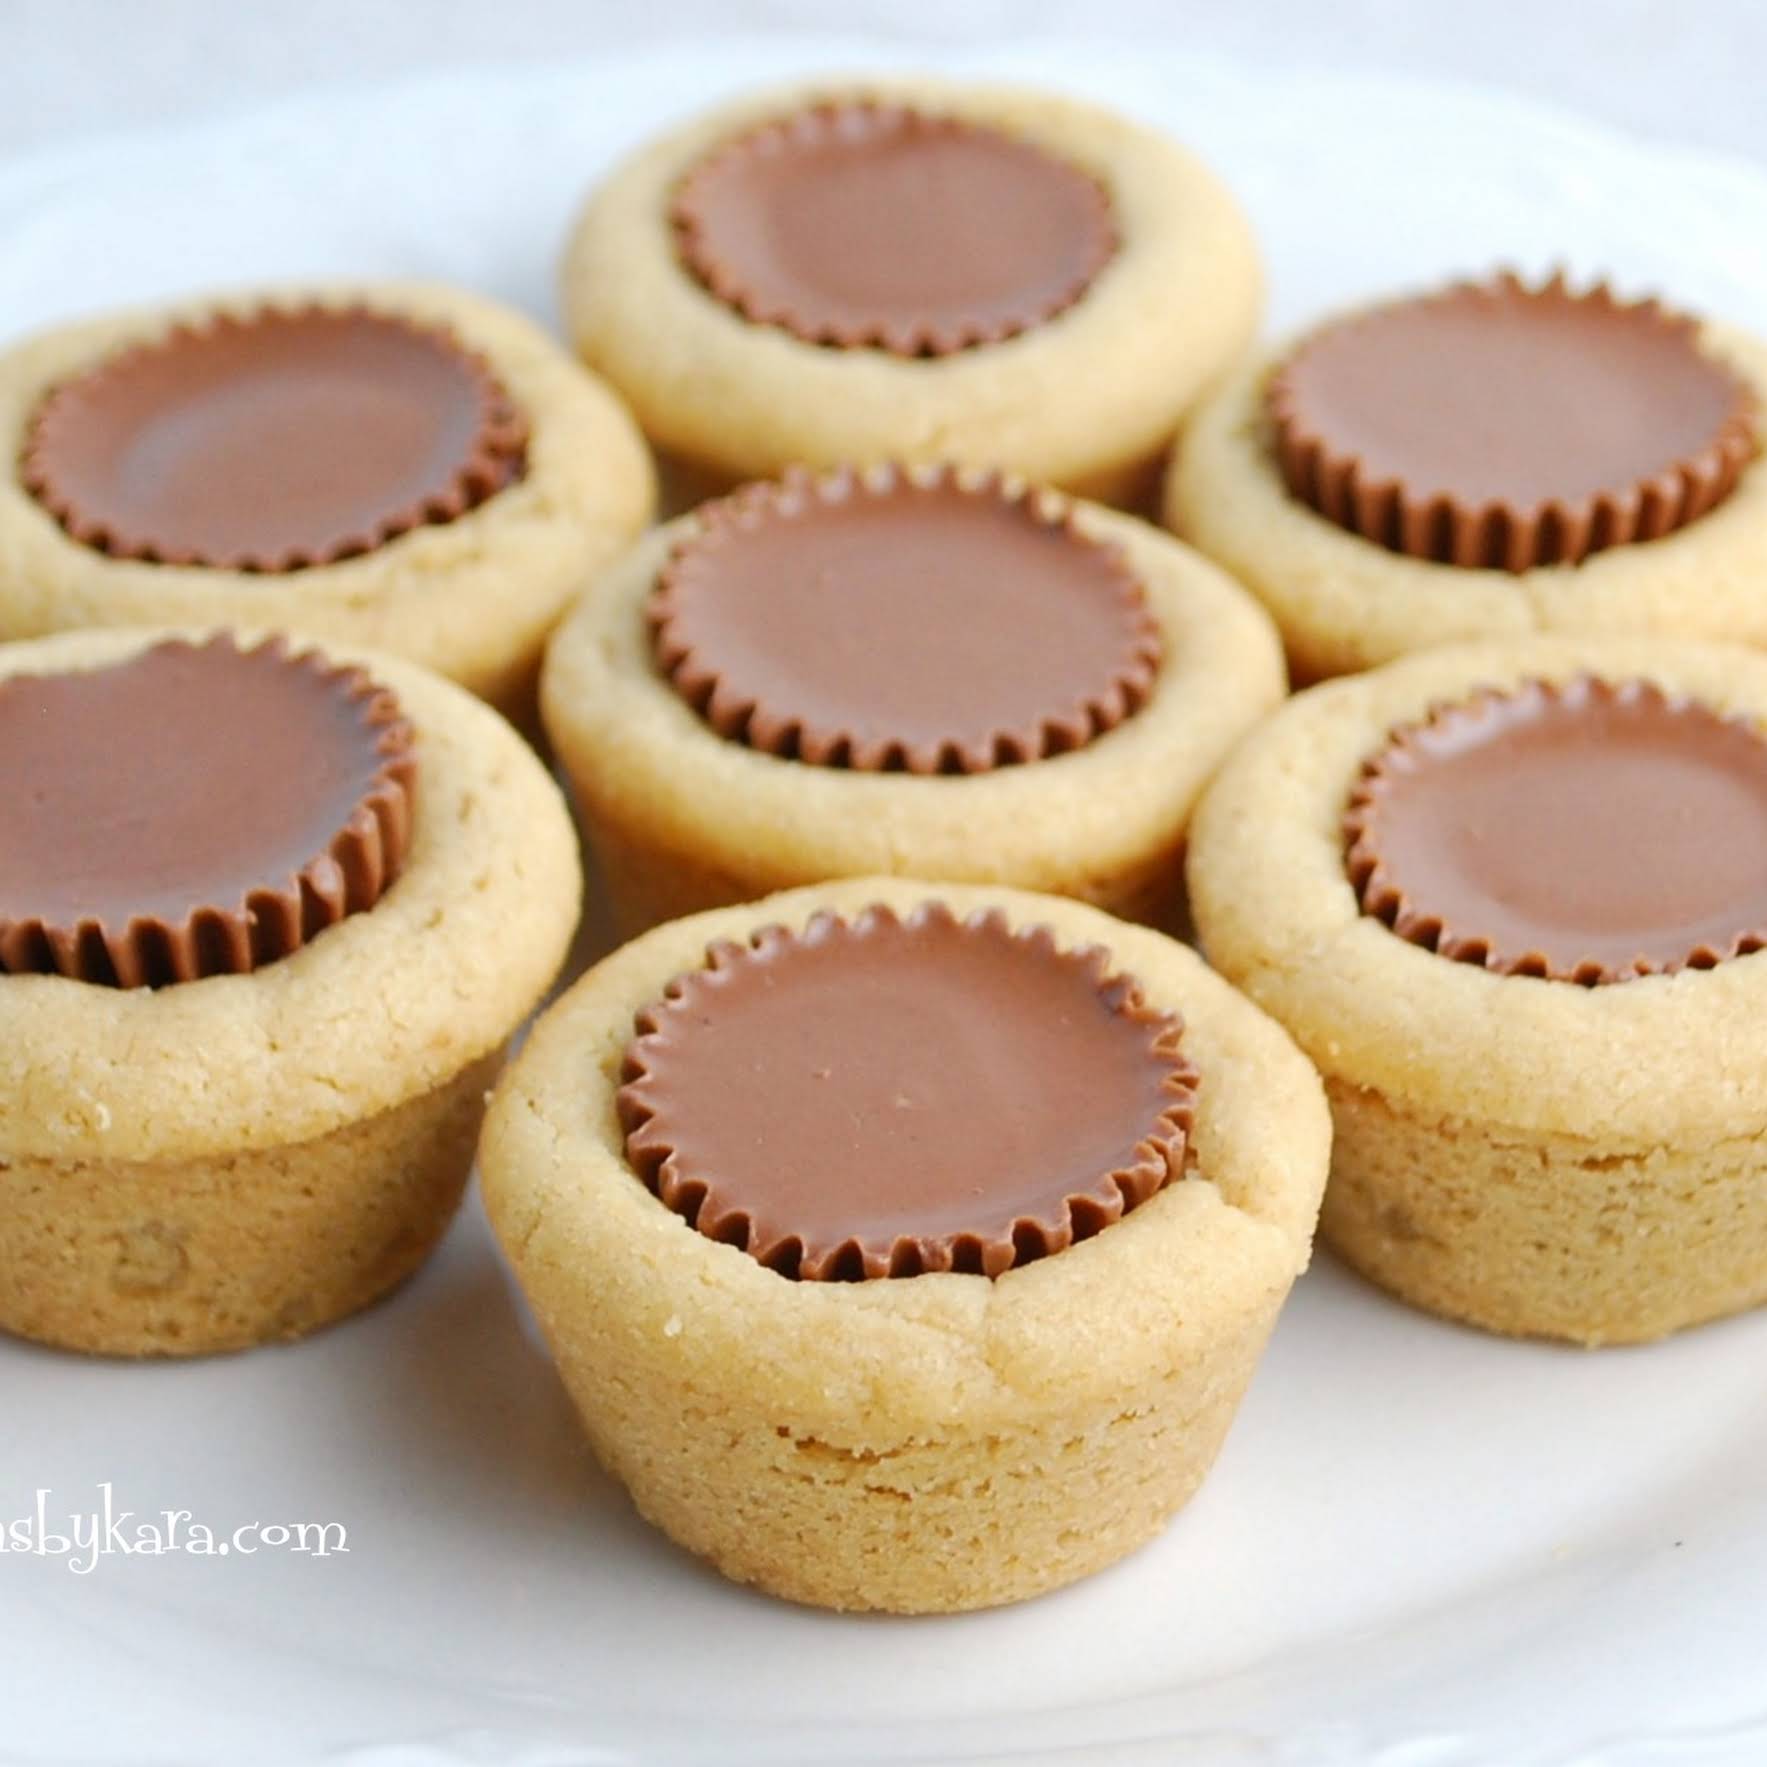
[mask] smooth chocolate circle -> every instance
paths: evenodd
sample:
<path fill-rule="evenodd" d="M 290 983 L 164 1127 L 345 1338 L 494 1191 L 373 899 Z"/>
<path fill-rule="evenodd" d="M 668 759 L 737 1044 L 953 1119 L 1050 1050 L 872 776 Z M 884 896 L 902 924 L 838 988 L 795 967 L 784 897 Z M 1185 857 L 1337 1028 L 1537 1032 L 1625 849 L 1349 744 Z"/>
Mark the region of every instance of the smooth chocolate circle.
<path fill-rule="evenodd" d="M 116 554 L 165 562 L 279 571 L 362 553 L 424 522 L 452 519 L 506 484 L 520 470 L 523 426 L 483 367 L 441 331 L 364 309 L 310 309 L 226 318 L 129 350 L 50 392 L 34 422 L 25 462 L 26 485 L 83 541 Z"/>
<path fill-rule="evenodd" d="M 1423 944 L 1492 968 L 1591 982 L 1716 963 L 1767 942 L 1767 742 L 1754 726 L 1636 682 L 1616 687 L 1584 678 L 1561 689 L 1535 684 L 1511 695 L 1483 695 L 1402 733 L 1372 763 L 1350 813 L 1351 866 L 1368 908 Z"/>
<path fill-rule="evenodd" d="M 1158 635 L 1144 597 L 1120 553 L 1045 512 L 1030 494 L 1010 494 L 994 483 L 966 487 L 948 474 L 927 481 L 893 474 L 758 487 L 702 514 L 702 527 L 665 566 L 651 609 L 660 660 L 678 691 L 725 736 L 814 764 L 923 772 L 974 772 L 1078 748 L 1143 704 L 1158 666 Z"/>
<path fill-rule="evenodd" d="M 993 1274 L 1097 1231 L 1179 1172 L 1194 1080 L 1177 1051 L 1177 1021 L 1142 1008 L 1130 982 L 1108 976 L 1101 953 L 1063 954 L 1047 932 L 1015 935 L 998 916 L 961 922 L 938 905 L 903 920 L 875 908 L 851 923 L 822 915 L 800 936 L 772 928 L 750 946 L 717 948 L 710 967 L 677 980 L 666 998 L 640 1016 L 620 1098 L 629 1158 L 666 1202 L 710 1236 L 731 1241 L 786 1275 L 814 1278 L 904 1275 L 955 1267 Z"/>
<path fill-rule="evenodd" d="M 1621 303 L 1605 287 L 1578 294 L 1558 280 L 1535 290 L 1506 277 L 1385 304 L 1325 326 L 1303 341 L 1276 370 L 1270 393 L 1278 455 L 1291 490 L 1335 521 L 1398 550 L 1447 562 L 1512 568 L 1575 560 L 1605 546 L 1659 536 L 1707 511 L 1728 492 L 1753 449 L 1752 396 L 1733 370 L 1701 347 L 1697 325 L 1650 302 Z"/>
<path fill-rule="evenodd" d="M 11 675 L 0 685 L 0 970 L 56 972 L 95 982 L 160 983 L 240 970 L 287 953 L 343 914 L 369 906 L 398 872 L 408 833 L 408 789 L 414 774 L 410 732 L 390 695 L 360 675 L 271 643 L 246 651 L 222 636 L 203 644 L 168 641 L 115 664 L 61 673 Z"/>
<path fill-rule="evenodd" d="M 1095 178 L 1029 142 L 980 124 L 878 102 L 816 105 L 723 144 L 688 172 L 672 207 L 686 264 L 710 290 L 752 320 L 784 328 L 809 341 L 845 347 L 880 346 L 901 355 L 940 354 L 1013 336 L 1053 317 L 1079 299 L 1116 250 L 1108 199 Z"/>

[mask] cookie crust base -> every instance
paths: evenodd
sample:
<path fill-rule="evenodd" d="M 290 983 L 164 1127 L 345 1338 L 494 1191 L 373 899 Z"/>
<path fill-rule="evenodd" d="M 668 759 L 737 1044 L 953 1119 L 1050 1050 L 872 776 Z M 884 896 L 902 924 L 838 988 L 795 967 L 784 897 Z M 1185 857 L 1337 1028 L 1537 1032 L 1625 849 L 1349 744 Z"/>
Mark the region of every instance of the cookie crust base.
<path fill-rule="evenodd" d="M 1627 1148 L 1596 1137 L 1514 1135 L 1488 1124 L 1428 1119 L 1396 1109 L 1382 1093 L 1329 1084 L 1335 1127 L 1333 1168 L 1320 1228 L 1329 1245 L 1360 1272 L 1413 1305 L 1505 1335 L 1555 1338 L 1589 1346 L 1644 1342 L 1767 1302 L 1767 1167 L 1759 1137 L 1735 1136 L 1675 1147 L 1651 1142 Z"/>
<path fill-rule="evenodd" d="M 794 1600 L 835 1608 L 933 1613 L 991 1606 L 1049 1590 L 1110 1563 L 1158 1531 L 1207 1473 L 1293 1278 L 1304 1268 L 1327 1157 L 1327 1117 L 1319 1082 L 1283 1033 L 1177 943 L 1069 901 L 1009 890 L 863 879 L 815 887 L 660 927 L 598 966 L 548 1012 L 495 1095 L 481 1150 L 487 1208 L 600 1456 L 649 1519 L 728 1576 Z M 904 913 L 934 897 L 963 913 L 998 905 L 1015 925 L 1049 924 L 1067 944 L 1105 943 L 1156 1004 L 1184 1012 L 1186 1045 L 1202 1068 L 1193 1170 L 1094 1239 L 997 1279 L 951 1274 L 853 1284 L 790 1281 L 695 1231 L 658 1201 L 627 1166 L 613 1101 L 634 1012 L 717 939 L 883 902 Z"/>
<path fill-rule="evenodd" d="M 1767 605 L 1759 591 L 1767 569 L 1767 453 L 1747 466 L 1736 488 L 1718 508 L 1659 540 L 1611 547 L 1576 565 L 1543 566 L 1518 573 L 1444 565 L 1399 555 L 1338 526 L 1290 494 L 1268 444 L 1263 388 L 1284 351 L 1239 368 L 1192 414 L 1168 472 L 1164 505 L 1166 524 L 1235 575 L 1268 607 L 1282 631 L 1294 674 L 1303 683 L 1367 669 L 1421 649 L 1452 642 L 1546 634 L 1656 633 L 1668 637 L 1737 641 L 1767 649 Z M 1709 323 L 1701 328 L 1701 346 L 1732 367 L 1767 408 L 1767 342 Z"/>
<path fill-rule="evenodd" d="M 531 721 L 536 677 L 546 636 L 587 577 L 632 540 L 650 518 L 656 490 L 652 463 L 636 428 L 615 397 L 524 315 L 481 297 L 437 285 L 391 282 L 266 287 L 118 314 L 46 331 L 0 355 L 0 451 L 16 462 L 35 409 L 50 388 L 122 347 L 164 335 L 175 325 L 276 305 L 360 306 L 448 327 L 486 362 L 530 420 L 526 475 L 453 522 L 420 527 L 361 557 L 281 575 L 115 559 L 73 540 L 10 471 L 0 476 L 0 639 L 20 639 L 85 627 L 232 624 L 289 629 L 347 646 L 385 649 L 456 680 L 518 722 Z"/>
<path fill-rule="evenodd" d="M 1261 277 L 1248 224 L 1215 176 L 1175 142 L 1103 109 L 1041 93 L 919 78 L 813 83 L 751 96 L 708 113 L 643 147 L 590 196 L 567 249 L 562 276 L 566 322 L 580 354 L 626 396 L 647 435 L 670 454 L 731 481 L 773 474 L 794 463 L 822 466 L 895 459 L 1003 466 L 1094 498 L 1128 498 L 1164 452 L 1182 410 L 1248 343 L 1261 310 Z M 897 101 L 1002 128 L 1093 174 L 1110 192 L 1120 248 L 1079 301 L 1053 319 L 1005 342 L 923 361 L 873 349 L 833 350 L 750 321 L 709 293 L 679 260 L 668 210 L 675 184 L 703 154 L 731 135 L 815 101 L 867 98 Z"/>
<path fill-rule="evenodd" d="M 1395 726 L 1473 690 L 1594 672 L 1611 680 L 1644 679 L 1767 723 L 1767 658 L 1738 647 L 1640 639 L 1540 639 L 1447 648 L 1303 693 L 1242 745 L 1197 810 L 1188 865 L 1192 907 L 1209 960 L 1287 1026 L 1325 1075 L 1336 1122 L 1332 1179 L 1321 1221 L 1325 1240 L 1372 1279 L 1417 1306 L 1504 1333 L 1599 1344 L 1648 1340 L 1767 1300 L 1767 1075 L 1758 1053 L 1767 1034 L 1767 952 L 1594 988 L 1494 972 L 1417 947 L 1362 912 L 1343 864 L 1342 814 L 1361 763 Z"/>
<path fill-rule="evenodd" d="M 416 1265 L 447 1223 L 468 1171 L 478 1114 L 502 1047 L 557 974 L 576 922 L 581 886 L 574 833 L 558 791 L 526 745 L 494 712 L 448 682 L 392 657 L 325 647 L 328 658 L 360 661 L 396 692 L 417 733 L 419 759 L 412 844 L 403 873 L 372 909 L 349 916 L 288 957 L 247 974 L 217 976 L 156 990 L 99 987 L 54 975 L 0 975 L 0 1328 L 71 1347 L 123 1354 L 193 1354 L 301 1332 L 364 1304 Z M 0 675 L 103 666 L 161 640 L 166 632 L 76 633 L 0 648 Z"/>
<path fill-rule="evenodd" d="M 827 878 L 878 873 L 1000 883 L 1072 896 L 1129 917 L 1168 927 L 1180 918 L 1185 825 L 1197 796 L 1232 744 L 1283 696 L 1281 645 L 1263 612 L 1215 567 L 1145 523 L 1093 506 L 1077 506 L 1081 528 L 1124 546 L 1160 626 L 1165 656 L 1148 703 L 1113 730 L 1073 753 L 969 776 L 916 776 L 819 767 L 773 756 L 718 737 L 655 668 L 643 607 L 670 548 L 692 529 L 692 516 L 648 536 L 595 584 L 560 628 L 549 650 L 542 683 L 542 715 L 602 869 L 617 924 L 629 935 L 664 920 Z"/>
<path fill-rule="evenodd" d="M 26 1158 L 0 1164 L 0 1330 L 60 1348 L 116 1356 L 198 1355 L 302 1336 L 366 1306 L 398 1285 L 423 1263 L 453 1218 L 468 1176 L 487 1091 L 502 1062 L 496 1051 L 441 1086 L 382 1113 L 308 1141 L 229 1155 L 152 1162 Z"/>

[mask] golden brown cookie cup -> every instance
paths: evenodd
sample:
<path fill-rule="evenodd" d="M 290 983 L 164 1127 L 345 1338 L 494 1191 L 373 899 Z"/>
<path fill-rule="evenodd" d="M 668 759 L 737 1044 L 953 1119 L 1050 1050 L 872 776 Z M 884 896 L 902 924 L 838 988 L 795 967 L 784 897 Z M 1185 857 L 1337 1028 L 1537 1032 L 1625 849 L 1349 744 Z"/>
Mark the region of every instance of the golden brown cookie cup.
<path fill-rule="evenodd" d="M 12 470 L 0 479 L 0 637 L 16 639 L 87 627 L 233 624 L 298 630 L 345 645 L 387 649 L 458 681 L 523 725 L 533 723 L 535 681 L 546 635 L 586 579 L 641 531 L 653 511 L 655 474 L 641 438 L 616 398 L 526 317 L 482 297 L 439 286 L 390 282 L 239 291 L 57 327 L 17 344 L 0 357 L 0 441 L 16 462 L 34 415 L 48 391 L 127 347 L 224 314 L 246 315 L 266 306 L 360 306 L 446 329 L 483 360 L 528 420 L 524 476 L 452 521 L 419 526 L 360 556 L 289 572 L 259 573 L 113 557 L 73 538 Z"/>
<path fill-rule="evenodd" d="M 657 669 L 645 609 L 659 570 L 675 543 L 698 530 L 691 515 L 646 537 L 597 582 L 559 629 L 549 650 L 542 686 L 543 716 L 602 873 L 616 923 L 627 934 L 672 918 L 825 878 L 883 873 L 994 882 L 1070 895 L 1151 924 L 1170 925 L 1180 910 L 1182 852 L 1189 809 L 1230 745 L 1283 696 L 1280 648 L 1264 614 L 1221 572 L 1145 523 L 1081 504 L 1075 522 L 1082 532 L 1120 544 L 1144 587 L 1163 640 L 1164 659 L 1147 704 L 1116 727 L 1070 753 L 961 777 L 868 773 L 780 758 L 717 735 Z"/>
<path fill-rule="evenodd" d="M 1647 680 L 1728 713 L 1767 721 L 1767 660 L 1741 648 L 1636 638 L 1534 639 L 1443 649 L 1299 695 L 1231 759 L 1197 811 L 1188 868 L 1193 913 L 1210 961 L 1282 1022 L 1325 1074 L 1337 1131 L 1322 1234 L 1356 1268 L 1412 1304 L 1498 1332 L 1598 1344 L 1645 1341 L 1767 1301 L 1767 1072 L 1757 1055 L 1767 1031 L 1767 952 L 1601 986 L 1498 973 L 1415 945 L 1363 911 L 1346 870 L 1343 814 L 1362 767 L 1395 726 L 1419 719 L 1433 704 L 1536 680 Z"/>
<path fill-rule="evenodd" d="M 1137 503 L 1152 483 L 1183 408 L 1246 346 L 1261 310 L 1261 277 L 1248 225 L 1209 170 L 1158 133 L 1092 106 L 1047 94 L 915 78 L 818 83 L 749 96 L 698 117 L 638 151 L 592 195 L 575 227 L 562 268 L 566 324 L 580 354 L 622 392 L 651 440 L 699 483 L 720 487 L 801 464 L 940 459 L 1007 468 L 1102 501 Z M 1119 249 L 1081 298 L 1052 318 L 1004 341 L 923 360 L 872 348 L 834 349 L 749 320 L 706 289 L 682 263 L 669 208 L 680 181 L 709 151 L 749 128 L 825 100 L 899 100 L 933 115 L 966 118 L 1022 138 L 1098 178 L 1111 198 Z"/>
<path fill-rule="evenodd" d="M 1014 891 L 872 878 L 820 886 L 658 928 L 601 964 L 547 1013 L 495 1097 L 481 1150 L 487 1207 L 598 1453 L 649 1519 L 729 1576 L 791 1599 L 836 1608 L 932 1613 L 996 1605 L 1050 1590 L 1116 1560 L 1160 1529 L 1206 1475 L 1291 1282 L 1304 1266 L 1326 1155 L 1327 1125 L 1316 1079 L 1281 1032 L 1175 942 L 1068 901 Z M 850 1283 L 793 1281 L 700 1234 L 658 1200 L 628 1165 L 615 1100 L 634 1015 L 719 938 L 742 938 L 771 922 L 800 930 L 819 909 L 851 914 L 880 901 L 903 914 L 934 898 L 963 914 L 998 906 L 1014 926 L 1050 925 L 1064 945 L 1101 944 L 1142 982 L 1149 1005 L 1184 1015 L 1184 1046 L 1201 1070 L 1192 1170 L 1089 1240 L 998 1278 L 956 1273 Z"/>
<path fill-rule="evenodd" d="M 485 1094 L 508 1037 L 554 978 L 575 925 L 580 887 L 573 834 L 555 786 L 501 718 L 450 684 L 400 659 L 327 648 L 326 655 L 361 663 L 396 692 L 417 731 L 419 758 L 412 845 L 402 876 L 372 908 L 350 915 L 289 956 L 248 974 L 216 976 L 154 990 L 123 990 L 50 975 L 0 975 L 0 1330 L 71 1349 L 121 1355 L 190 1355 L 301 1335 L 368 1303 L 415 1269 L 447 1226 L 467 1177 Z M 0 650 L 4 674 L 90 668 L 129 656 L 167 635 L 151 631 L 69 634 Z"/>
<path fill-rule="evenodd" d="M 1767 607 L 1758 591 L 1767 566 L 1767 457 L 1757 456 L 1719 506 L 1660 539 L 1613 546 L 1572 565 L 1544 565 L 1517 572 L 1437 563 L 1396 553 L 1337 525 L 1290 493 L 1275 455 L 1264 399 L 1269 377 L 1287 353 L 1282 349 L 1239 368 L 1194 411 L 1172 460 L 1164 496 L 1165 524 L 1235 575 L 1269 610 L 1280 626 L 1295 679 L 1305 682 L 1366 669 L 1435 644 L 1545 634 L 1654 633 L 1664 637 L 1734 641 L 1767 648 Z M 1734 329 L 1706 322 L 1699 342 L 1767 402 L 1767 345 Z"/>

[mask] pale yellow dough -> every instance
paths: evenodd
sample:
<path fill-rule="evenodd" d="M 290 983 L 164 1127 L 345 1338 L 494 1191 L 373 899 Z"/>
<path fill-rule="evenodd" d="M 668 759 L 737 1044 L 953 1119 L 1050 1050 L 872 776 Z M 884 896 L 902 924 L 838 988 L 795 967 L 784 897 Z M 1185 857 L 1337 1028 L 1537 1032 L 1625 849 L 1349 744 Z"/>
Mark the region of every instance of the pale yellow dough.
<path fill-rule="evenodd" d="M 1327 1077 L 1338 1132 L 1321 1231 L 1353 1264 L 1414 1304 L 1502 1332 L 1601 1343 L 1645 1340 L 1767 1299 L 1767 954 L 1599 987 L 1497 974 L 1428 952 L 1363 913 L 1345 872 L 1342 815 L 1362 763 L 1393 727 L 1474 689 L 1594 673 L 1614 682 L 1642 679 L 1767 723 L 1767 658 L 1741 648 L 1648 638 L 1534 638 L 1442 649 L 1302 693 L 1247 740 L 1209 790 L 1194 819 L 1187 875 L 1197 928 L 1211 962 L 1286 1025 Z"/>
<path fill-rule="evenodd" d="M 563 265 L 563 300 L 570 333 L 584 358 L 621 390 L 655 443 L 694 466 L 730 481 L 771 474 L 791 464 L 829 465 L 899 459 L 1003 466 L 1092 497 L 1125 502 L 1144 490 L 1183 410 L 1251 339 L 1261 310 L 1261 277 L 1249 228 L 1231 197 L 1197 159 L 1155 131 L 1092 105 L 1040 93 L 910 77 L 806 84 L 750 96 L 694 119 L 631 156 L 592 195 L 574 231 Z M 1117 254 L 1075 306 L 1017 338 L 935 359 L 903 359 L 875 349 L 833 350 L 750 321 L 709 293 L 679 261 L 667 209 L 676 184 L 698 159 L 726 137 L 820 99 L 882 96 L 997 126 L 1087 170 L 1107 188 L 1121 240 Z"/>
<path fill-rule="evenodd" d="M 265 303 L 355 305 L 445 325 L 486 360 L 531 425 L 525 477 L 452 523 L 421 527 L 361 557 L 291 573 L 266 575 L 111 558 L 72 539 L 10 471 L 0 477 L 0 638 L 18 639 L 81 627 L 235 624 L 298 630 L 345 645 L 384 648 L 464 684 L 520 722 L 531 719 L 535 675 L 546 637 L 562 611 L 598 568 L 633 539 L 651 518 L 655 474 L 642 438 L 616 398 L 525 315 L 483 297 L 436 285 L 383 282 L 259 288 L 113 315 L 49 330 L 0 354 L 0 451 L 16 462 L 34 411 L 50 389 L 120 349 L 223 312 L 249 312 Z"/>
<path fill-rule="evenodd" d="M 1230 571 L 1267 605 L 1282 631 L 1296 679 L 1310 681 L 1365 669 L 1440 643 L 1541 633 L 1646 633 L 1767 645 L 1767 455 L 1750 464 L 1733 493 L 1716 510 L 1660 540 L 1609 548 L 1576 565 L 1540 567 L 1519 573 L 1444 565 L 1400 555 L 1337 526 L 1289 494 L 1271 450 L 1263 404 L 1265 383 L 1286 350 L 1241 367 L 1193 413 L 1173 457 L 1165 493 L 1166 524 Z M 1767 404 L 1767 343 L 1709 323 L 1701 331 L 1703 347 L 1732 366 Z"/>
<path fill-rule="evenodd" d="M 483 1099 L 505 1042 L 554 979 L 576 923 L 581 887 L 574 835 L 557 787 L 503 719 L 455 686 L 399 658 L 326 646 L 326 655 L 360 662 L 395 691 L 417 731 L 419 760 L 412 846 L 403 875 L 373 908 L 350 916 L 292 955 L 249 974 L 129 991 L 38 975 L 0 975 L 0 1328 L 69 1347 L 123 1354 L 192 1354 L 302 1332 L 367 1302 L 413 1268 L 446 1225 L 466 1177 Z M 160 640 L 165 632 L 80 633 L 0 648 L 0 676 L 100 667 Z"/>
<path fill-rule="evenodd" d="M 661 927 L 601 963 L 544 1016 L 494 1097 L 480 1154 L 487 1208 L 600 1456 L 648 1518 L 731 1577 L 815 1605 L 921 1613 L 982 1607 L 1032 1596 L 1103 1567 L 1151 1537 L 1206 1475 L 1290 1284 L 1305 1266 L 1327 1158 L 1328 1120 L 1317 1078 L 1284 1033 L 1175 942 L 1073 902 L 1014 891 L 865 878 L 807 889 Z M 696 1231 L 657 1200 L 627 1166 L 614 1100 L 634 1014 L 679 973 L 701 965 L 708 942 L 882 902 L 903 913 L 934 897 L 963 913 L 998 906 L 1015 926 L 1048 925 L 1069 945 L 1103 944 L 1157 1006 L 1184 1014 L 1186 1046 L 1202 1072 L 1192 1171 L 1093 1239 L 999 1278 L 947 1273 L 853 1284 L 791 1281 Z"/>
<path fill-rule="evenodd" d="M 748 748 L 717 735 L 655 669 L 644 604 L 670 548 L 695 530 L 691 515 L 650 535 L 611 568 L 563 623 L 550 646 L 542 683 L 543 716 L 599 861 L 616 921 L 628 933 L 670 918 L 823 878 L 881 873 L 1004 883 L 1074 896 L 1155 924 L 1171 924 L 1179 908 L 1183 840 L 1191 806 L 1231 745 L 1282 698 L 1285 684 L 1279 641 L 1263 612 L 1221 572 L 1156 529 L 1129 517 L 1081 505 L 1079 527 L 1122 546 L 1145 589 L 1162 636 L 1164 659 L 1149 703 L 1115 729 L 1071 753 L 966 777 L 870 773 L 804 764 Z"/>

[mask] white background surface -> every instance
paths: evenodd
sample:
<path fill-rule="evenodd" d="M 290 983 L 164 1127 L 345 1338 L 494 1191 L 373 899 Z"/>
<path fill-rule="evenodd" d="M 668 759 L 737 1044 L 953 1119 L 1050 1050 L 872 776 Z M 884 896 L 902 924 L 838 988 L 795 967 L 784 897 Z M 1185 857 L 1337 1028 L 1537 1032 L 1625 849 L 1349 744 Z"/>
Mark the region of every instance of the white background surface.
<path fill-rule="evenodd" d="M 473 1210 L 433 1265 L 391 1304 L 302 1346 L 191 1366 L 115 1367 L 0 1343 L 0 1520 L 25 1513 L 38 1486 L 62 1508 L 89 1506 L 102 1480 L 132 1509 L 186 1508 L 208 1523 L 343 1521 L 347 1558 L 109 1559 L 81 1578 L 59 1561 L 0 1556 L 0 1762 L 6 1767 L 278 1763 L 348 1767 L 615 1767 L 628 1762 L 1100 1761 L 1218 1767 L 1759 1767 L 1766 1759 L 1767 1315 L 1722 1325 L 1651 1350 L 1593 1355 L 1497 1342 L 1404 1311 L 1323 1262 L 1296 1293 L 1214 1480 L 1161 1542 L 1109 1574 L 1021 1610 L 948 1622 L 849 1621 L 791 1609 L 722 1584 L 646 1530 L 593 1467 Z M 284 102 L 240 119 L 0 166 L 0 333 L 114 301 L 228 280 L 309 272 L 417 272 L 461 279 L 546 312 L 559 233 L 586 180 L 635 137 L 728 85 L 888 51 L 773 41 L 754 49 L 430 78 L 401 89 Z M 1720 163 L 1637 147 L 1533 110 L 1374 78 L 1323 78 L 1080 43 L 947 59 L 1104 95 L 1187 136 L 1218 164 L 1251 209 L 1271 259 L 1278 322 L 1293 323 L 1349 296 L 1502 258 L 1600 268 L 1767 329 L 1767 178 Z M 85 45 L 118 90 L 130 26 Z"/>
<path fill-rule="evenodd" d="M 1481 82 L 1562 104 L 1635 132 L 1767 156 L 1767 7 L 1754 0 L 832 0 L 251 0 L 0 0 L 5 59 L 0 114 L 0 155 L 97 129 L 194 118 L 258 103 L 318 83 L 383 79 L 414 71 L 514 62 L 540 67 L 694 37 L 846 30 L 936 46 L 1030 34 L 1101 37 L 1219 55 L 1253 66 L 1389 71 Z"/>

